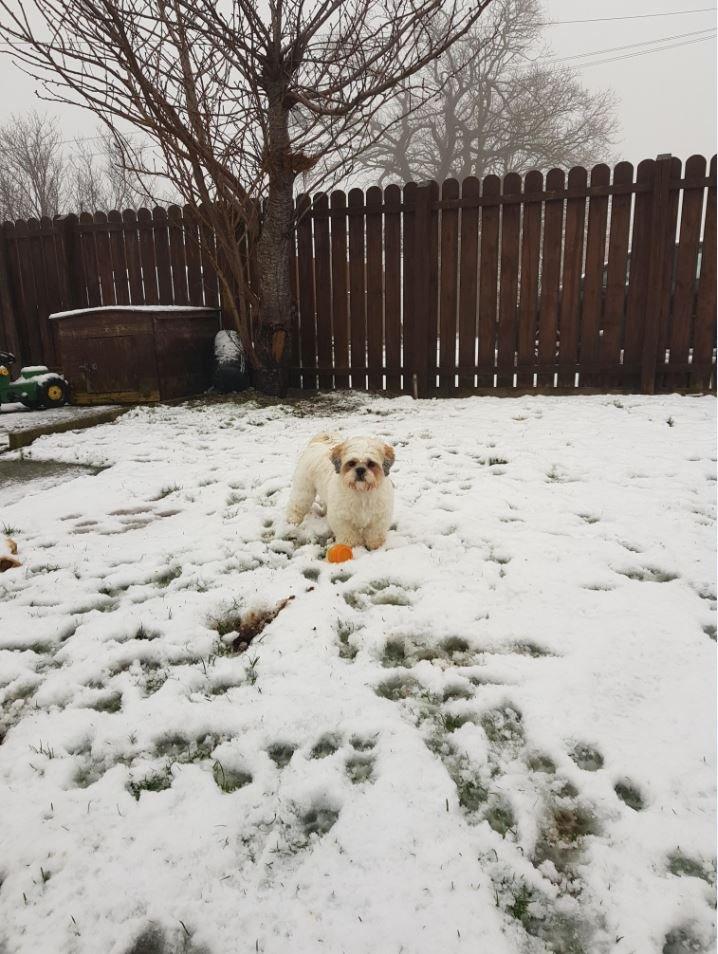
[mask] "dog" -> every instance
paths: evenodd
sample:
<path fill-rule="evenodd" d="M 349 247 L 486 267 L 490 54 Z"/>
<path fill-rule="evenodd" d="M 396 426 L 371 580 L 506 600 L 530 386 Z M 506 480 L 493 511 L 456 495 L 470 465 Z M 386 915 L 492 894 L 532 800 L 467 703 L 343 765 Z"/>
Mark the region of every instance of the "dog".
<path fill-rule="evenodd" d="M 326 517 L 336 542 L 351 547 L 363 545 L 371 551 L 383 546 L 392 519 L 394 490 L 389 474 L 395 460 L 394 448 L 379 439 L 371 437 L 354 437 L 343 440 L 337 435 L 322 433 L 313 438 L 301 455 L 296 468 L 287 510 L 287 519 L 291 524 L 300 525 L 317 497 L 326 512 Z"/>

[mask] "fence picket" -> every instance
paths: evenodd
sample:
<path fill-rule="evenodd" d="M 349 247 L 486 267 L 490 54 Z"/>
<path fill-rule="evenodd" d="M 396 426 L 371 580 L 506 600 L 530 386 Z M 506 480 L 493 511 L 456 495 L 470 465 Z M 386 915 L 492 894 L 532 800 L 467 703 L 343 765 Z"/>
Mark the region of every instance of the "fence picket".
<path fill-rule="evenodd" d="M 402 274 L 403 283 L 402 290 L 403 307 L 402 316 L 402 342 L 403 392 L 409 394 L 413 393 L 413 385 L 412 374 L 416 366 L 415 360 L 416 342 L 415 330 L 416 324 L 416 264 L 415 217 L 418 186 L 413 182 L 405 184 L 403 191 L 402 235 L 403 241 Z"/>
<path fill-rule="evenodd" d="M 401 189 L 393 184 L 386 187 L 384 193 L 385 213 L 384 226 L 385 230 L 384 247 L 384 320 L 386 379 L 386 388 L 390 393 L 400 391 L 402 382 L 401 373 L 401 248 Z"/>
<path fill-rule="evenodd" d="M 588 172 L 584 167 L 575 167 L 569 171 L 567 184 L 568 190 L 581 194 L 580 198 L 566 200 L 562 279 L 560 298 L 559 327 L 559 364 L 558 387 L 573 387 L 575 383 L 576 367 L 578 356 L 581 280 L 586 202 L 584 197 L 587 185 Z"/>
<path fill-rule="evenodd" d="M 457 268 L 458 263 L 459 207 L 449 207 L 441 209 L 440 240 L 439 334 L 439 391 L 443 394 L 449 394 L 456 390 L 455 380 L 457 336 L 458 280 Z M 444 181 L 441 191 L 441 201 L 459 199 L 459 182 L 455 179 L 451 178 Z"/>
<path fill-rule="evenodd" d="M 461 211 L 459 282 L 459 297 L 458 334 L 459 340 L 458 363 L 461 369 L 473 368 L 476 363 L 476 341 L 478 298 L 478 246 L 479 206 L 465 205 Z M 480 197 L 480 181 L 475 177 L 466 177 L 462 184 L 462 197 L 465 201 L 472 202 Z M 474 373 L 461 370 L 458 377 L 458 386 L 460 390 L 474 388 Z"/>
<path fill-rule="evenodd" d="M 317 386 L 316 374 L 310 373 L 309 369 L 316 368 L 316 328 L 314 274 L 314 253 L 312 237 L 312 219 L 310 214 L 311 200 L 309 194 L 301 194 L 297 200 L 298 225 L 297 229 L 298 275 L 301 365 L 305 370 L 302 376 L 302 388 L 314 390 Z"/>
<path fill-rule="evenodd" d="M 613 195 L 611 199 L 610 228 L 602 334 L 599 350 L 599 359 L 602 370 L 601 383 L 610 388 L 618 386 L 621 380 L 620 357 L 624 326 L 624 318 L 631 209 L 631 193 Z M 627 185 L 633 182 L 633 166 L 628 162 L 619 162 L 614 169 L 613 180 L 614 185 Z"/>
<path fill-rule="evenodd" d="M 119 305 L 127 305 L 130 301 L 127 263 L 125 251 L 122 217 L 119 211 L 113 210 L 108 213 L 109 239 L 112 272 L 114 286 L 113 293 L 115 302 Z"/>
<path fill-rule="evenodd" d="M 479 291 L 477 384 L 480 389 L 493 387 L 494 379 L 497 321 L 498 283 L 498 257 L 500 210 L 498 199 L 500 192 L 500 181 L 497 176 L 489 175 L 483 180 L 481 199 L 490 201 L 495 200 L 496 204 L 486 204 L 481 207 L 481 217 L 480 286 Z"/>
<path fill-rule="evenodd" d="M 560 288 L 561 250 L 563 230 L 563 201 L 547 201 L 544 206 L 543 258 L 541 276 L 539 317 L 538 360 L 540 365 L 552 365 L 556 362 L 559 294 Z M 564 187 L 564 172 L 560 169 L 551 169 L 546 176 L 546 192 L 562 191 Z M 554 388 L 554 371 L 541 371 L 538 375 L 538 384 L 550 388 Z"/>
<path fill-rule="evenodd" d="M 330 367 L 332 362 L 331 268 L 328 204 L 329 200 L 327 195 L 323 193 L 315 197 L 313 208 L 318 214 L 314 221 L 314 250 L 315 262 L 317 349 L 319 367 Z M 333 381 L 331 372 L 324 371 L 318 375 L 318 385 L 320 389 L 331 389 Z"/>
<path fill-rule="evenodd" d="M 534 374 L 530 367 L 535 363 L 535 353 L 538 329 L 539 285 L 539 277 L 541 257 L 541 234 L 542 204 L 530 198 L 543 191 L 543 176 L 541 172 L 534 170 L 527 174 L 524 184 L 524 194 L 526 201 L 523 212 L 520 291 L 517 352 L 517 388 L 531 388 L 534 383 Z"/>
<path fill-rule="evenodd" d="M 174 304 L 172 284 L 172 279 L 168 230 L 168 214 L 166 210 L 160 207 L 155 207 L 152 212 L 154 242 L 158 292 L 158 303 L 164 305 Z"/>
<path fill-rule="evenodd" d="M 334 367 L 348 369 L 349 361 L 348 274 L 347 237 L 346 194 L 340 190 L 334 190 L 330 198 L 330 205 L 332 213 L 330 226 L 331 238 L 332 299 L 334 348 Z M 335 386 L 340 389 L 349 388 L 349 375 L 345 372 L 335 374 Z"/>
<path fill-rule="evenodd" d="M 350 325 L 350 350 L 351 385 L 353 389 L 366 390 L 367 382 L 366 373 L 357 369 L 366 367 L 366 319 L 365 274 L 364 201 L 364 195 L 361 189 L 355 188 L 349 191 L 348 200 L 349 222 L 349 277 L 350 299 L 349 305 Z"/>
<path fill-rule="evenodd" d="M 599 335 L 602 315 L 603 297 L 603 285 L 608 207 L 608 195 L 592 195 L 589 200 L 588 223 L 583 291 L 582 328 L 580 356 L 582 368 L 580 379 L 582 385 L 586 387 L 595 387 L 598 381 Z M 591 188 L 601 189 L 609 185 L 610 179 L 610 168 L 604 164 L 593 166 L 590 179 Z"/>
<path fill-rule="evenodd" d="M 636 172 L 636 185 L 648 186 L 651 190 L 636 194 L 635 200 L 626 310 L 626 330 L 624 346 L 624 366 L 623 383 L 625 387 L 636 388 L 640 387 L 640 361 L 641 361 L 648 277 L 649 255 L 651 244 L 651 221 L 652 193 L 655 174 L 655 160 L 645 160 L 638 164 Z"/>
<path fill-rule="evenodd" d="M 502 388 L 512 388 L 514 381 L 514 370 L 517 328 L 517 308 L 520 244 L 520 222 L 521 206 L 517 203 L 502 206 L 501 250 L 499 302 L 499 317 L 497 347 L 498 351 L 498 366 L 497 387 Z M 503 180 L 503 195 L 510 196 L 520 194 L 522 185 L 520 176 L 510 172 Z"/>
<path fill-rule="evenodd" d="M 102 300 L 100 288 L 100 273 L 95 240 L 95 234 L 92 227 L 94 222 L 93 215 L 84 211 L 79 218 L 79 228 L 84 277 L 86 286 L 88 307 L 96 307 L 102 305 Z"/>
<path fill-rule="evenodd" d="M 144 304 L 144 297 L 138 232 L 137 227 L 137 217 L 134 210 L 125 210 L 121 216 L 123 225 L 125 250 L 127 267 L 129 290 L 129 299 L 132 304 L 140 305 Z"/>
<path fill-rule="evenodd" d="M 137 215 L 141 265 L 142 271 L 144 303 L 148 305 L 158 304 L 159 300 L 157 277 L 157 268 L 152 217 L 152 213 L 147 208 L 139 208 Z"/>
<path fill-rule="evenodd" d="M 378 187 L 370 187 L 366 193 L 366 298 L 367 332 L 367 359 L 369 367 L 377 370 L 368 372 L 368 390 L 380 390 L 383 386 L 383 374 L 380 369 L 384 366 L 383 297 L 383 267 L 382 190 Z"/>
<path fill-rule="evenodd" d="M 695 369 L 692 373 L 691 388 L 698 390 L 707 390 L 713 383 L 713 390 L 716 385 L 716 368 L 711 362 L 716 342 L 716 157 L 714 154 L 710 164 L 710 185 L 708 190 L 701 262 L 701 270 L 698 288 L 692 358 Z"/>
<path fill-rule="evenodd" d="M 705 189 L 686 189 L 683 194 L 679 238 L 675 253 L 675 275 L 672 299 L 673 304 L 670 323 L 668 343 L 669 351 L 669 364 L 687 365 L 688 361 L 696 295 L 697 275 L 697 263 Z M 706 174 L 706 161 L 703 156 L 695 155 L 686 160 L 685 178 L 704 178 Z M 687 371 L 667 372 L 664 384 L 667 389 L 684 388 L 690 383 Z"/>

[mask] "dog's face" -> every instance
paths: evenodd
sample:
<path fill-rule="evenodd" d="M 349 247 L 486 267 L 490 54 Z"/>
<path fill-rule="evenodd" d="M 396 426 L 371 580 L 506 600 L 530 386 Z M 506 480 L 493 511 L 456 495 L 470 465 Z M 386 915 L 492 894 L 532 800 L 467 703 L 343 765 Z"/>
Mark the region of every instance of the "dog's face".
<path fill-rule="evenodd" d="M 331 451 L 331 460 L 337 473 L 348 488 L 361 492 L 368 492 L 378 487 L 389 473 L 395 458 L 394 450 L 391 446 L 373 438 L 355 437 L 336 445 Z"/>

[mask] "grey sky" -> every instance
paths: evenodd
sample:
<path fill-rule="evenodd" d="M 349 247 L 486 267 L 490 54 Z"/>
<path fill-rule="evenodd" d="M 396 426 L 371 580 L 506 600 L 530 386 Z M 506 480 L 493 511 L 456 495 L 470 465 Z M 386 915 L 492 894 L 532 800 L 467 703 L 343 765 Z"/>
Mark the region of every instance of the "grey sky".
<path fill-rule="evenodd" d="M 660 45 L 685 44 L 653 53 L 654 47 L 645 45 L 570 61 L 589 88 L 611 87 L 618 96 L 617 111 L 621 126 L 620 140 L 616 146 L 616 156 L 634 161 L 668 151 L 684 159 L 696 151 L 711 156 L 716 149 L 716 41 L 696 32 L 716 27 L 715 9 L 707 12 L 626 20 L 551 25 L 545 35 L 555 57 L 567 57 L 674 36 Z M 40 103 L 34 98 L 34 84 L 4 56 L 0 58 L 0 123 L 12 114 L 35 108 L 46 109 L 60 116 L 67 139 L 96 133 L 94 117 L 80 110 Z M 547 17 L 554 21 L 628 16 L 690 10 L 710 6 L 710 0 L 661 0 L 656 5 L 648 0 L 604 0 L 600 5 L 582 0 L 544 0 Z M 651 50 L 644 55 L 591 65 L 595 61 Z"/>

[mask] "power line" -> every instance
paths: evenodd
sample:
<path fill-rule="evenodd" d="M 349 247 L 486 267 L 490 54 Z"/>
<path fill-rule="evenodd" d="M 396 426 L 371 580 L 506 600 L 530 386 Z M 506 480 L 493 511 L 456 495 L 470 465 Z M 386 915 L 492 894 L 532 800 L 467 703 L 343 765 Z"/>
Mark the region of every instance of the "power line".
<path fill-rule="evenodd" d="M 585 63 L 577 64 L 577 68 L 585 68 L 619 61 L 657 53 L 676 48 L 715 39 L 716 35 L 715 31 L 712 35 L 682 41 L 661 47 L 629 53 L 614 57 L 610 57 Z"/>
<path fill-rule="evenodd" d="M 690 10 L 682 10 L 620 16 L 584 19 L 558 20 L 546 21 L 547 25 L 587 24 L 592 23 L 618 21 L 633 20 L 649 18 L 697 14 L 708 12 L 717 13 L 716 7 L 710 7 L 706 8 L 698 8 Z"/>
<path fill-rule="evenodd" d="M 715 27 L 704 28 L 704 29 L 683 34 L 675 34 L 644 41 L 633 42 L 625 45 L 602 49 L 560 57 L 553 57 L 547 58 L 555 62 L 559 61 L 563 62 L 569 60 L 587 58 L 597 55 L 631 49 L 638 47 L 649 46 L 698 36 L 702 34 L 715 33 Z M 709 39 L 711 36 L 706 36 L 702 39 Z"/>

